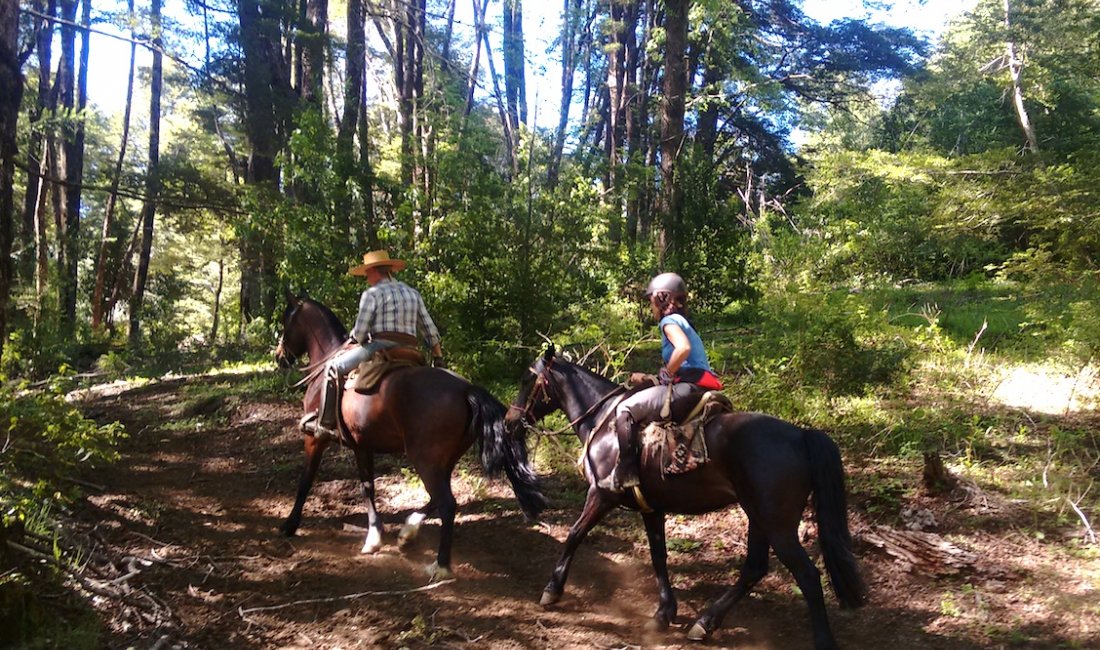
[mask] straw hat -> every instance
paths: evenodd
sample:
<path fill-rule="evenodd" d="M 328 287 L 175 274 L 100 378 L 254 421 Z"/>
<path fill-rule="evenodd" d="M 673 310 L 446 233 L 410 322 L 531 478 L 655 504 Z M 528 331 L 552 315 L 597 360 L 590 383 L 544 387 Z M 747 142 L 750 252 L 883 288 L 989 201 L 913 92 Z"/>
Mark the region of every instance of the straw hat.
<path fill-rule="evenodd" d="M 390 268 L 394 272 L 403 270 L 406 266 L 406 262 L 399 259 L 391 259 L 387 251 L 383 250 L 371 251 L 363 255 L 363 264 L 356 266 L 350 267 L 348 273 L 355 276 L 365 276 L 368 269 L 380 266 L 385 266 Z"/>

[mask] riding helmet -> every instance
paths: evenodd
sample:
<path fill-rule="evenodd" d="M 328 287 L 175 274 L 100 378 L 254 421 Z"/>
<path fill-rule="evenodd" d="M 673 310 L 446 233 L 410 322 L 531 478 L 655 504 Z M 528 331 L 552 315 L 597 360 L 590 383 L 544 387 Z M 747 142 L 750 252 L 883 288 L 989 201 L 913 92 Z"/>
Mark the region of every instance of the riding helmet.
<path fill-rule="evenodd" d="M 680 275 L 670 272 L 666 272 L 656 276 L 650 281 L 644 296 L 648 298 L 657 293 L 662 292 L 668 292 L 674 295 L 686 296 L 686 284 Z"/>

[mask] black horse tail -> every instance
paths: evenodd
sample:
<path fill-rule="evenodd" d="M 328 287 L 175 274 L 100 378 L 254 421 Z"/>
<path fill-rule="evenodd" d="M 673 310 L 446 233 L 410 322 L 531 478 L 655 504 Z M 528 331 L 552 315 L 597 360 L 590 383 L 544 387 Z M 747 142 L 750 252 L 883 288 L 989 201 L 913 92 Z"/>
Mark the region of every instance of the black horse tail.
<path fill-rule="evenodd" d="M 824 432 L 816 430 L 805 430 L 804 436 L 809 454 L 814 503 L 819 531 L 819 540 L 830 581 L 842 607 L 853 608 L 864 604 L 867 598 L 867 588 L 860 575 L 852 549 L 852 540 L 848 525 L 844 469 L 839 450 L 835 442 Z"/>
<path fill-rule="evenodd" d="M 467 393 L 467 401 L 471 409 L 470 430 L 480 443 L 482 466 L 490 476 L 497 475 L 503 467 L 525 516 L 530 520 L 535 520 L 548 503 L 539 490 L 537 477 L 529 462 L 524 431 L 522 430 L 515 435 L 509 435 L 505 423 L 506 407 L 482 387 L 472 386 Z"/>

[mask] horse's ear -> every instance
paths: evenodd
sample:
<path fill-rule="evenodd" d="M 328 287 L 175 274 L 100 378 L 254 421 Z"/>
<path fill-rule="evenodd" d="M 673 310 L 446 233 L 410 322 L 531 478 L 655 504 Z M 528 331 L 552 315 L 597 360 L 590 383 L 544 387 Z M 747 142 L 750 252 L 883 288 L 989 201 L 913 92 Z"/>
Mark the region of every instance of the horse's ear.
<path fill-rule="evenodd" d="M 306 300 L 310 299 L 310 297 L 305 289 L 303 289 L 300 295 L 300 300 Z"/>
<path fill-rule="evenodd" d="M 548 362 L 552 360 L 555 355 L 555 347 L 553 343 L 549 343 L 545 351 L 543 356 L 544 360 Z"/>
<path fill-rule="evenodd" d="M 287 301 L 289 306 L 293 307 L 297 307 L 301 302 L 298 296 L 296 296 L 287 286 L 284 290 Z"/>

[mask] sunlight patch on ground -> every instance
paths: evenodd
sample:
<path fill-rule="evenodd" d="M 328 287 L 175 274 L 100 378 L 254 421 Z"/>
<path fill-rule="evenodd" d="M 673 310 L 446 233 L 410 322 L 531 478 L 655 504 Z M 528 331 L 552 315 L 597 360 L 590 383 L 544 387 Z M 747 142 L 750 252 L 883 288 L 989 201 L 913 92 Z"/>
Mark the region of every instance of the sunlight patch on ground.
<path fill-rule="evenodd" d="M 1075 374 L 1064 369 L 1050 365 L 1020 365 L 1006 367 L 1000 372 L 992 394 L 992 400 L 1002 405 L 1047 414 L 1073 413 L 1096 408 L 1100 394 L 1100 378 L 1096 367 L 1088 367 Z"/>

